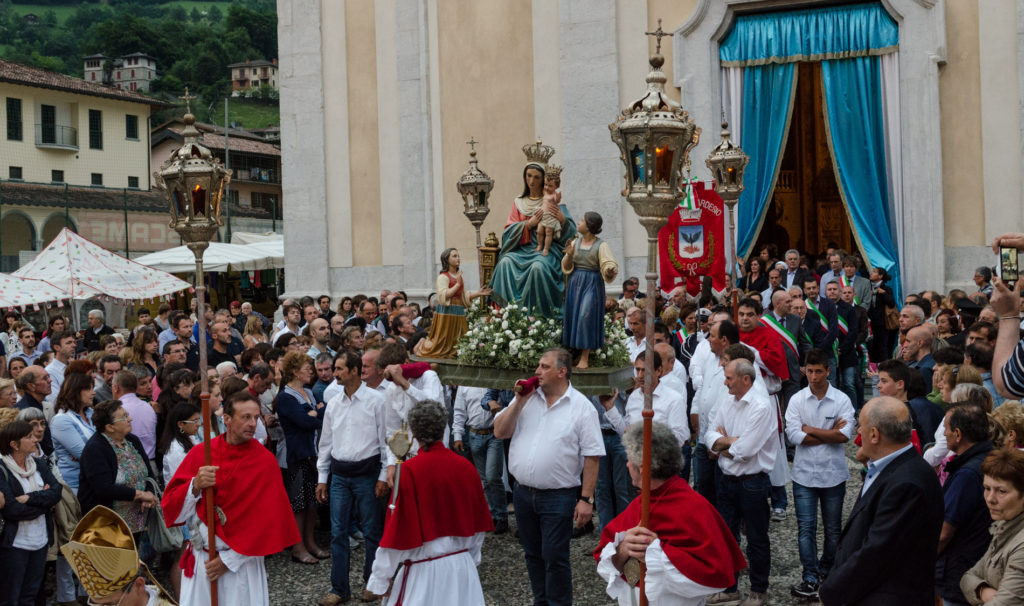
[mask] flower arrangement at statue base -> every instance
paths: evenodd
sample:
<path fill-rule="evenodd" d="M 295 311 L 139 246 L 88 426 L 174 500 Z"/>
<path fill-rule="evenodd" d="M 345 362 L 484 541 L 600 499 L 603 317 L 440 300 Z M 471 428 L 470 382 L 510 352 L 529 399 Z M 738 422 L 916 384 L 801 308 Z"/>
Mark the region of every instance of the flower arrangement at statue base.
<path fill-rule="evenodd" d="M 459 342 L 457 348 L 458 363 L 495 368 L 533 371 L 544 351 L 554 347 L 561 347 L 562 323 L 561 318 L 547 318 L 532 314 L 527 308 L 511 305 L 500 308 L 481 308 L 474 306 L 467 315 L 468 329 Z M 617 368 L 630 365 L 626 344 L 625 326 L 605 316 L 605 342 L 602 348 L 592 351 L 590 357 L 593 367 Z"/>

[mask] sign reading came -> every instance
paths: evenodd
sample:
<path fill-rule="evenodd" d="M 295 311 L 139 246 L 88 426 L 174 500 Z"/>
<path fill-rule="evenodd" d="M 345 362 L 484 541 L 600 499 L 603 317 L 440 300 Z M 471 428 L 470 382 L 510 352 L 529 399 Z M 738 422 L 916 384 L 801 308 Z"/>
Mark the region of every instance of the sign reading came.
<path fill-rule="evenodd" d="M 128 228 L 127 241 L 131 252 L 140 251 L 155 251 L 178 246 L 181 242 L 178 234 L 170 228 L 168 215 L 151 213 L 128 213 Z M 78 216 L 79 234 L 102 247 L 114 250 L 124 250 L 126 241 L 125 220 L 123 213 L 95 211 L 79 211 Z"/>

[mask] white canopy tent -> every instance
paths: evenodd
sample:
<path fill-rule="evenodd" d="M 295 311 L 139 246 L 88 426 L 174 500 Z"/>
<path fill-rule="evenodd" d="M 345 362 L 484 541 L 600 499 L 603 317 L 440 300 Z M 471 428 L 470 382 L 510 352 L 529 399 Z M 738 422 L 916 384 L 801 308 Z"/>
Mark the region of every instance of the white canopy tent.
<path fill-rule="evenodd" d="M 64 291 L 45 281 L 4 274 L 0 274 L 0 308 L 6 309 L 11 308 L 25 308 L 36 306 L 42 303 L 60 302 L 69 297 Z"/>
<path fill-rule="evenodd" d="M 252 271 L 268 269 L 279 269 L 284 267 L 283 239 L 262 241 L 249 244 L 231 244 L 212 242 L 204 253 L 204 271 L 215 272 L 232 271 Z M 161 270 L 174 273 L 191 272 L 195 270 L 195 261 L 193 253 L 185 245 L 145 255 L 134 259 L 139 263 Z"/>
<path fill-rule="evenodd" d="M 65 298 L 78 299 L 88 299 L 95 296 L 103 296 L 121 300 L 133 300 L 137 301 L 155 299 L 191 288 L 189 283 L 167 273 L 117 255 L 93 243 L 65 227 L 47 247 L 37 254 L 33 260 L 14 272 L 11 276 L 45 281 L 63 291 Z"/>

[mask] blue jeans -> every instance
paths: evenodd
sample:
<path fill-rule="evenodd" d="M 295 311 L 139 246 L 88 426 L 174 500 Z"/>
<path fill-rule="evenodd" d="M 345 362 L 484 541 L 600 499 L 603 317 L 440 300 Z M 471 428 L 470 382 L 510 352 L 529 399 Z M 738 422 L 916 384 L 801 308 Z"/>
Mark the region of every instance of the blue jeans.
<path fill-rule="evenodd" d="M 799 556 L 803 568 L 802 579 L 807 582 L 817 584 L 832 568 L 842 527 L 841 521 L 843 504 L 845 495 L 845 482 L 832 487 L 824 488 L 806 487 L 793 481 L 793 493 L 798 526 Z M 817 529 L 817 513 L 819 501 L 821 510 L 824 535 L 824 543 L 820 560 L 817 557 L 816 533 Z"/>
<path fill-rule="evenodd" d="M 737 542 L 741 541 L 740 529 L 741 521 L 745 523 L 745 532 L 747 539 L 746 554 L 750 569 L 750 591 L 763 593 L 767 591 L 769 580 L 771 564 L 770 544 L 768 530 L 770 516 L 768 500 L 771 487 L 767 472 L 740 477 L 723 474 L 719 478 L 717 489 L 718 510 L 729 527 Z M 726 592 L 736 592 L 736 582 Z"/>
<path fill-rule="evenodd" d="M 566 606 L 572 604 L 572 572 L 570 562 L 570 541 L 573 524 L 573 514 L 577 500 L 578 487 L 558 489 L 538 490 L 518 484 L 514 492 L 515 513 L 520 541 L 523 548 L 535 606 Z"/>
<path fill-rule="evenodd" d="M 707 500 L 712 506 L 717 508 L 716 489 L 717 482 L 716 478 L 720 473 L 717 461 L 709 459 L 708 450 L 705 445 L 698 443 L 694 456 L 694 481 L 697 492 Z"/>
<path fill-rule="evenodd" d="M 352 528 L 352 520 L 357 516 L 365 538 L 365 559 L 363 575 L 364 581 L 370 577 L 375 554 L 382 534 L 383 522 L 383 506 L 374 493 L 377 477 L 377 473 L 358 476 L 347 476 L 332 475 L 330 490 L 330 506 L 332 538 L 331 543 L 332 564 L 331 569 L 332 592 L 343 598 L 351 597 L 351 589 L 349 579 L 350 557 L 349 535 Z"/>
<path fill-rule="evenodd" d="M 859 398 L 863 388 L 860 367 L 855 365 L 842 368 L 839 369 L 840 390 L 849 397 L 854 408 L 859 410 L 861 404 Z M 858 389 L 858 382 L 861 382 L 860 388 Z"/>
<path fill-rule="evenodd" d="M 473 462 L 482 481 L 492 520 L 507 520 L 507 500 L 504 485 L 502 479 L 502 473 L 504 466 L 504 457 L 503 440 L 497 439 L 492 434 L 480 435 L 468 430 L 468 443 Z"/>
<path fill-rule="evenodd" d="M 7 606 L 33 606 L 44 579 L 47 551 L 47 547 L 32 551 L 10 547 L 0 548 L 0 567 L 5 577 L 0 594 L 0 605 Z"/>
<path fill-rule="evenodd" d="M 785 510 L 788 505 L 788 501 L 785 486 L 771 486 L 770 498 L 772 509 L 776 508 Z"/>
<path fill-rule="evenodd" d="M 607 524 L 624 510 L 632 500 L 634 492 L 631 479 L 626 464 L 627 460 L 620 436 L 613 432 L 603 434 L 606 455 L 600 458 L 595 497 L 597 512 L 602 532 Z"/>
<path fill-rule="evenodd" d="M 692 448 L 689 442 L 682 445 L 683 466 L 680 472 L 679 476 L 689 484 L 690 480 L 691 464 L 693 455 Z"/>

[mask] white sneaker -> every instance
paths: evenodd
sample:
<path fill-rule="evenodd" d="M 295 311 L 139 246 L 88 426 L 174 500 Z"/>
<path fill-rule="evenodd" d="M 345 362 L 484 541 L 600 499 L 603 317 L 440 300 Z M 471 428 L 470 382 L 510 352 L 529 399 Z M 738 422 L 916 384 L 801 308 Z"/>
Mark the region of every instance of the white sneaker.
<path fill-rule="evenodd" d="M 785 521 L 787 514 L 786 509 L 782 508 L 774 508 L 771 515 L 771 521 Z"/>

